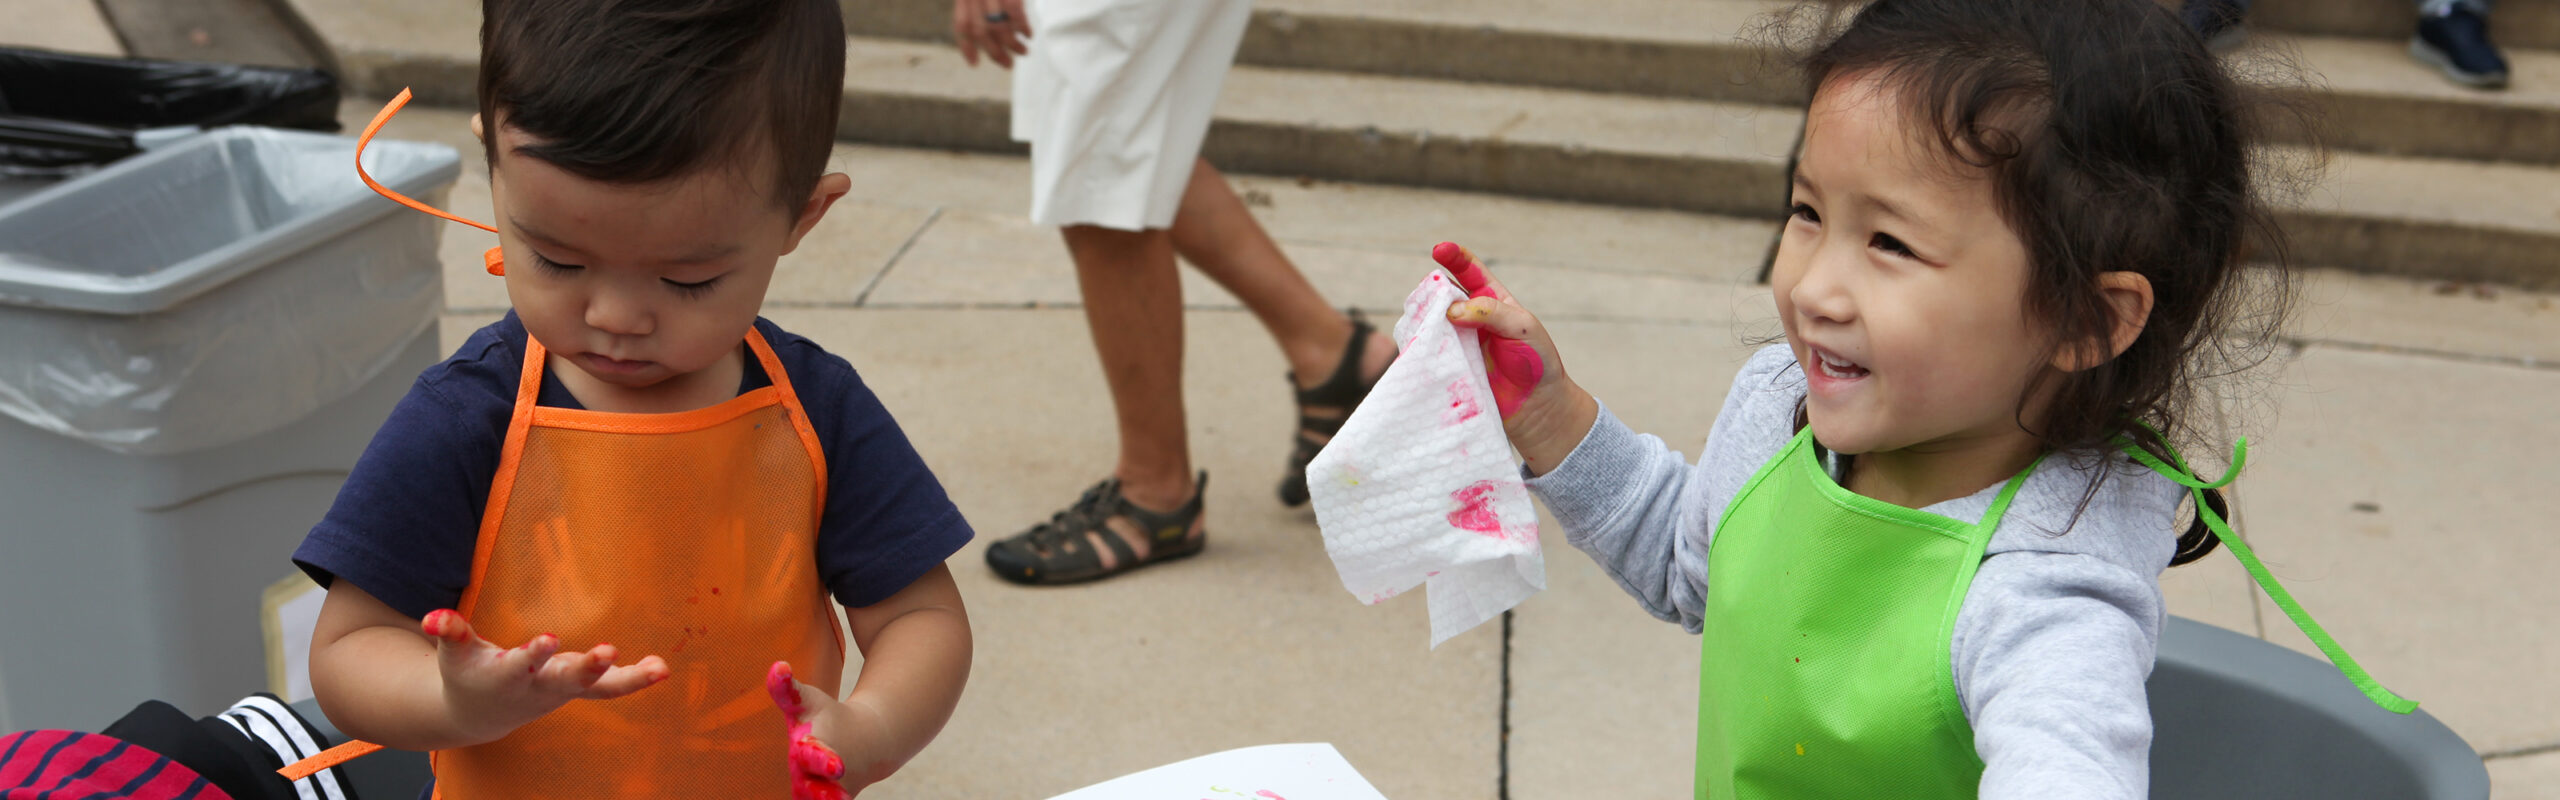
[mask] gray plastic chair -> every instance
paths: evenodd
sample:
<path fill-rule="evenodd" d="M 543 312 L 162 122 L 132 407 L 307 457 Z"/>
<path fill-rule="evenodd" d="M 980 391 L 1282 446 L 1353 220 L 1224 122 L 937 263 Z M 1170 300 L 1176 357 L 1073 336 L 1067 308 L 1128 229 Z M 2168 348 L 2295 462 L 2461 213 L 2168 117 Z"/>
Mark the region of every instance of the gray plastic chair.
<path fill-rule="evenodd" d="M 2226 798 L 2257 800 L 2384 798 L 2391 800 L 2487 800 L 2490 785 L 2483 761 L 2460 737 L 2422 709 L 2403 716 L 2378 708 L 2329 663 L 2265 641 L 2183 618 L 2171 617 L 2164 628 L 2158 660 L 2148 685 L 2155 732 L 2151 756 L 2151 797 L 2187 800 Z"/>

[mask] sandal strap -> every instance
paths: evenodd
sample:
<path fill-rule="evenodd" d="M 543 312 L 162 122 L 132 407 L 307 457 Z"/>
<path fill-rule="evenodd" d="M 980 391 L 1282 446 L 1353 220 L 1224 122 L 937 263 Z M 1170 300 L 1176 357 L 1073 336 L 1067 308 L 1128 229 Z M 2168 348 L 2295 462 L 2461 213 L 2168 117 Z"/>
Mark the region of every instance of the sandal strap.
<path fill-rule="evenodd" d="M 1076 502 L 1020 536 L 998 542 L 995 546 L 1026 549 L 1022 554 L 1041 564 L 1043 572 L 1072 579 L 1105 574 L 1098 549 L 1084 545 L 1089 538 L 1099 541 L 1116 556 L 1110 572 L 1120 572 L 1183 550 L 1182 546 L 1204 506 L 1207 472 L 1201 471 L 1196 478 L 1194 494 L 1184 506 L 1171 512 L 1157 512 L 1131 503 L 1121 493 L 1118 479 L 1106 479 L 1087 490 Z M 1144 559 L 1109 523 L 1113 517 L 1127 518 L 1149 537 L 1149 553 Z"/>
<path fill-rule="evenodd" d="M 1355 404 L 1365 397 L 1371 385 L 1362 381 L 1360 374 L 1364 353 L 1370 336 L 1376 330 L 1355 307 L 1346 311 L 1353 328 L 1349 341 L 1334 373 L 1323 383 L 1315 387 L 1296 391 L 1296 403 L 1301 406 L 1346 406 Z M 1297 383 L 1292 372 L 1289 377 L 1292 387 Z"/>
<path fill-rule="evenodd" d="M 1187 537 L 1192 526 L 1199 516 L 1203 507 L 1208 477 L 1204 469 L 1195 476 L 1195 493 L 1182 507 L 1166 512 L 1157 512 L 1123 501 L 1117 514 L 1127 518 L 1149 537 L 1151 557 L 1163 553 L 1168 544 L 1177 544 Z M 1117 541 L 1119 536 L 1106 532 L 1106 538 Z"/>

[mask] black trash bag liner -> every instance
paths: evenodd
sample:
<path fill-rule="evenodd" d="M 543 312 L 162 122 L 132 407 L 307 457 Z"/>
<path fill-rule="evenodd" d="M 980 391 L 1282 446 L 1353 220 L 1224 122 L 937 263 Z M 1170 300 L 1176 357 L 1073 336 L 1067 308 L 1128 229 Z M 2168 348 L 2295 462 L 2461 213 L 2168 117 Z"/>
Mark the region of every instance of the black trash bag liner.
<path fill-rule="evenodd" d="M 175 126 L 253 125 L 337 132 L 340 90 L 336 78 L 324 70 L 104 57 L 0 46 L 0 174 L 27 175 L 63 174 L 137 153 L 131 130 Z"/>

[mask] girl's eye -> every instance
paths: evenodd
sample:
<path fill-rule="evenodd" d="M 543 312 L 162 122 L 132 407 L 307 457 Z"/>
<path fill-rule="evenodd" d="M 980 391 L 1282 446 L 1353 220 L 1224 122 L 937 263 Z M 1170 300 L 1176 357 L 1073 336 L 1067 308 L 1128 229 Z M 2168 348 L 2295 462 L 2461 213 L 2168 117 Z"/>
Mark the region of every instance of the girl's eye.
<path fill-rule="evenodd" d="M 690 283 L 680 282 L 669 279 L 661 280 L 675 290 L 679 295 L 689 298 L 697 298 L 710 292 L 714 284 L 720 279 L 716 277 L 708 280 Z"/>
<path fill-rule="evenodd" d="M 1897 256 L 1916 259 L 1917 255 L 1904 243 L 1889 234 L 1877 233 L 1871 238 L 1871 246 Z"/>
<path fill-rule="evenodd" d="M 551 260 L 538 253 L 534 253 L 535 263 L 546 271 L 560 273 L 566 273 L 582 269 L 581 265 L 562 264 Z"/>
<path fill-rule="evenodd" d="M 1808 204 L 1796 203 L 1790 208 L 1791 216 L 1812 223 L 1818 224 L 1820 220 L 1819 216 Z"/>

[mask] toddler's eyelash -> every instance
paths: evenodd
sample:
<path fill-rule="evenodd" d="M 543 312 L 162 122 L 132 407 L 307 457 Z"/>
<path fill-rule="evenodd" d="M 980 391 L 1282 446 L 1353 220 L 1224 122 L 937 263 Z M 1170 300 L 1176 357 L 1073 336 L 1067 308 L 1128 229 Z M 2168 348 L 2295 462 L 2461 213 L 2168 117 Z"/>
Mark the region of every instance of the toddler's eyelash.
<path fill-rule="evenodd" d="M 1791 216 L 1813 223 L 1820 223 L 1820 217 L 1809 205 L 1803 203 L 1795 203 L 1790 210 Z"/>
<path fill-rule="evenodd" d="M 582 265 L 572 265 L 555 262 L 537 253 L 533 253 L 536 264 L 548 271 L 563 273 L 582 269 Z"/>
<path fill-rule="evenodd" d="M 709 293 L 713 287 L 720 279 L 716 277 L 711 279 L 693 283 L 684 283 L 666 279 L 661 280 L 675 290 L 678 294 L 689 299 L 698 298 Z"/>

